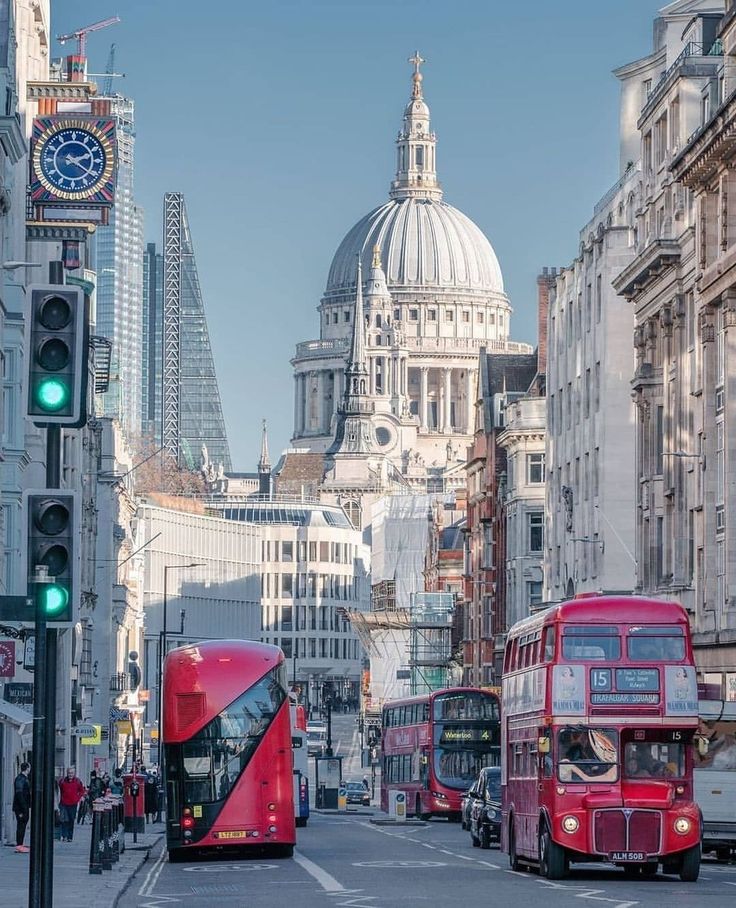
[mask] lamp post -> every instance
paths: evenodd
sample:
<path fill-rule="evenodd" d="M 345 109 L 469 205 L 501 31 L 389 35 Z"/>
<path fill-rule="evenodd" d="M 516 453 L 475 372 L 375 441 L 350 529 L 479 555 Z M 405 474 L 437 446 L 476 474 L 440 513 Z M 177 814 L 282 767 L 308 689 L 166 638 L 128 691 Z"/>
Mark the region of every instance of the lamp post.
<path fill-rule="evenodd" d="M 204 563 L 192 563 L 180 565 L 164 565 L 163 609 L 162 624 L 162 629 L 159 636 L 158 686 L 158 704 L 157 715 L 159 736 L 158 740 L 159 752 L 159 768 L 162 781 L 163 781 L 163 749 L 162 734 L 163 730 L 162 715 L 162 684 L 164 655 L 166 647 L 167 637 L 168 575 L 169 570 L 181 570 L 204 566 Z"/>

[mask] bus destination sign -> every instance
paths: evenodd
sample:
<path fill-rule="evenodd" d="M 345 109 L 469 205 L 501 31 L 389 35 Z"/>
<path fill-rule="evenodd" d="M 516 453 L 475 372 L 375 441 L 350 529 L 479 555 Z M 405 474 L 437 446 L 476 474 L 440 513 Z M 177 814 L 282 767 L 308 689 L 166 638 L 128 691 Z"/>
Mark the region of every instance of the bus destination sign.
<path fill-rule="evenodd" d="M 456 748 L 481 743 L 483 744 L 491 742 L 491 733 L 488 728 L 481 727 L 450 725 L 442 728 L 439 740 L 439 746 L 450 748 Z"/>
<path fill-rule="evenodd" d="M 660 701 L 659 693 L 629 692 L 607 692 L 605 693 L 591 693 L 591 703 L 597 705 L 658 705 Z"/>
<path fill-rule="evenodd" d="M 616 687 L 619 692 L 659 692 L 659 673 L 657 668 L 620 668 L 616 670 Z"/>

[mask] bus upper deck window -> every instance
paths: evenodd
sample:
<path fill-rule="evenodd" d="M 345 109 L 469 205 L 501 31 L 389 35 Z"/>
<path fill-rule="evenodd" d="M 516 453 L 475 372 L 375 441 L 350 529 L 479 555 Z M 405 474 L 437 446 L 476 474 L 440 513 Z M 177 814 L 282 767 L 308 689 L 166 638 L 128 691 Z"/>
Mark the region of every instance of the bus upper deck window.
<path fill-rule="evenodd" d="M 568 626 L 563 629 L 562 654 L 564 659 L 574 661 L 615 661 L 621 659 L 621 643 L 618 629 L 614 626 L 590 625 L 586 626 Z"/>
<path fill-rule="evenodd" d="M 554 626 L 550 626 L 544 629 L 544 661 L 548 662 L 552 660 L 554 656 L 555 640 L 555 630 Z"/>
<path fill-rule="evenodd" d="M 655 626 L 645 626 L 641 627 L 630 627 L 627 642 L 628 658 L 634 661 L 682 661 L 685 657 L 685 638 L 682 628 L 675 626 L 671 627 Z"/>

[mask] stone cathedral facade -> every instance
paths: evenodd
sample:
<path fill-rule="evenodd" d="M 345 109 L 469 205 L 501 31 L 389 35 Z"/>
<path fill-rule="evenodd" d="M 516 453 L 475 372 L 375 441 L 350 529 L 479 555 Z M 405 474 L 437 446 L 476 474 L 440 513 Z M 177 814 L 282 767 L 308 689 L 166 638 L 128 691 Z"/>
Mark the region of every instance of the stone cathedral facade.
<path fill-rule="evenodd" d="M 355 343 L 354 326 L 358 273 L 366 277 L 361 286 L 366 397 L 371 405 L 362 407 L 370 416 L 376 452 L 396 479 L 400 475 L 413 489 L 427 488 L 430 476 L 458 470 L 474 431 L 480 348 L 493 352 L 531 352 L 531 346 L 509 341 L 511 309 L 496 256 L 485 235 L 468 217 L 444 201 L 436 166 L 437 141 L 422 90 L 421 58 L 417 53 L 409 62 L 413 64 L 412 89 L 397 139 L 397 170 L 387 200 L 358 221 L 341 242 L 330 266 L 327 283 L 319 308 L 319 338 L 298 344 L 294 359 L 295 397 L 293 447 L 326 454 L 340 433 L 341 410 L 345 395 L 346 363 Z"/>

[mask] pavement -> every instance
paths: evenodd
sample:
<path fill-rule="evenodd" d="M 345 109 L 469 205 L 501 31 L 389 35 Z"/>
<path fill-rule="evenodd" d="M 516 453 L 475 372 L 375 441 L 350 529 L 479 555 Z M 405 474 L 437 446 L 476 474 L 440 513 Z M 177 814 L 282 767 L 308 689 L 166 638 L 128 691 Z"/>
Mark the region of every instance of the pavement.
<path fill-rule="evenodd" d="M 111 869 L 99 875 L 89 875 L 91 823 L 76 825 L 72 843 L 54 842 L 53 908 L 111 908 L 116 905 L 137 871 L 145 864 L 152 849 L 163 839 L 165 828 L 163 823 L 148 825 L 146 833 L 139 833 L 135 844 L 132 833 L 125 833 L 125 851 Z M 14 843 L 0 847 L 1 908 L 27 908 L 28 900 L 30 853 L 16 853 Z M 26 846 L 30 840 L 30 827 L 26 834 Z"/>

